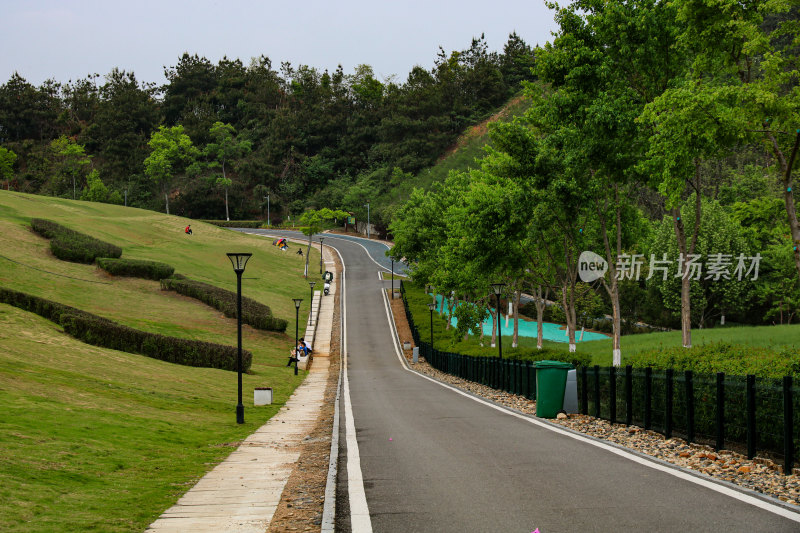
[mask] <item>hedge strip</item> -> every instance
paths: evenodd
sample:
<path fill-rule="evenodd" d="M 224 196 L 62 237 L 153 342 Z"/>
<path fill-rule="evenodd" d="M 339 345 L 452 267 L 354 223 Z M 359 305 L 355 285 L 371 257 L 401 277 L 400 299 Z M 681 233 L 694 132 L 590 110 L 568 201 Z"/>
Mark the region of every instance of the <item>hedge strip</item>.
<path fill-rule="evenodd" d="M 205 283 L 188 279 L 182 276 L 161 280 L 162 290 L 172 290 L 181 294 L 198 300 L 220 311 L 228 318 L 237 318 L 237 297 L 236 293 Z M 246 297 L 242 297 L 242 321 L 255 328 L 270 331 L 285 332 L 287 325 L 287 321 L 273 316 L 270 307 Z"/>
<path fill-rule="evenodd" d="M 39 315 L 62 326 L 67 333 L 82 341 L 93 345 L 146 356 L 156 359 L 187 366 L 215 368 L 225 370 L 236 371 L 237 348 L 201 341 L 171 337 L 141 331 L 66 305 L 24 293 L 0 287 L 0 303 L 5 303 Z M 249 371 L 252 361 L 252 353 L 246 350 L 242 350 L 242 363 L 243 371 Z"/>
<path fill-rule="evenodd" d="M 34 218 L 31 222 L 31 226 L 34 231 L 45 238 L 50 239 L 51 252 L 58 258 L 66 261 L 91 264 L 99 257 L 119 258 L 122 254 L 122 248 L 68 228 L 52 221 Z"/>
<path fill-rule="evenodd" d="M 152 261 L 121 258 L 107 258 L 97 258 L 96 263 L 102 269 L 115 276 L 124 276 L 142 278 L 157 281 L 172 276 L 175 269 L 170 265 L 164 263 Z"/>
<path fill-rule="evenodd" d="M 266 222 L 259 220 L 245 220 L 235 221 L 213 220 L 201 220 L 200 222 L 211 224 L 219 227 L 230 228 L 260 228 L 264 226 Z"/>

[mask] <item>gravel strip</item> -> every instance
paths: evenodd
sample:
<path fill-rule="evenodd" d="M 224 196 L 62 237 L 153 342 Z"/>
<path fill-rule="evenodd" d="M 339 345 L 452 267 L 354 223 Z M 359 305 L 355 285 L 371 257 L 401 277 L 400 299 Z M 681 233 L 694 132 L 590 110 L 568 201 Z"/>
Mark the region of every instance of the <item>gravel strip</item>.
<path fill-rule="evenodd" d="M 714 451 L 711 447 L 698 444 L 688 444 L 682 439 L 677 438 L 667 439 L 659 433 L 644 430 L 636 426 L 617 424 L 585 415 L 572 414 L 563 419 L 555 419 L 551 421 L 578 432 L 613 443 L 676 465 L 768 495 L 787 503 L 800 506 L 800 469 L 795 468 L 792 475 L 783 476 L 781 466 L 768 459 L 756 457 L 751 460 L 740 454 L 729 450 Z M 463 390 L 534 417 L 536 402 L 524 397 L 503 392 L 441 372 L 431 367 L 421 356 L 417 365 L 410 365 L 413 370 L 432 377 Z M 406 359 L 411 363 L 411 350 L 405 352 Z"/>

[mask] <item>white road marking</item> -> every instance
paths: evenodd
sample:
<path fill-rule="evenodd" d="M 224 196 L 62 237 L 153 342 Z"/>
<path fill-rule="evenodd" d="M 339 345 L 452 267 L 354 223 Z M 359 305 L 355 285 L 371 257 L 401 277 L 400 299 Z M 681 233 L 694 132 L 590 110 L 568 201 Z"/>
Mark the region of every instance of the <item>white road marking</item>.
<path fill-rule="evenodd" d="M 339 253 L 342 264 L 341 289 L 342 307 L 342 366 L 343 392 L 345 416 L 345 438 L 347 446 L 347 467 L 348 487 L 351 527 L 352 533 L 372 533 L 371 520 L 365 494 L 362 471 L 360 465 L 360 455 L 357 440 L 350 395 L 349 379 L 347 371 L 347 365 L 348 355 L 346 331 L 346 268 L 344 261 Z"/>

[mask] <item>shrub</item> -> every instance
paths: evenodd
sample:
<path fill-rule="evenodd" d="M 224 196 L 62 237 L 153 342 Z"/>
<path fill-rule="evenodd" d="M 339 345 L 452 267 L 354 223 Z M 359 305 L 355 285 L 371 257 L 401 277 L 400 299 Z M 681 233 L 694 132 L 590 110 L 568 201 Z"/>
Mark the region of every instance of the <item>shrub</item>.
<path fill-rule="evenodd" d="M 188 366 L 207 367 L 228 370 L 236 370 L 237 348 L 206 342 L 165 336 L 141 331 L 66 305 L 9 289 L 0 288 L 0 303 L 5 303 L 39 315 L 62 326 L 67 333 L 86 343 L 111 349 L 138 354 L 165 361 Z M 248 371 L 252 362 L 252 353 L 243 349 L 242 356 L 242 370 Z"/>
<path fill-rule="evenodd" d="M 174 272 L 174 267 L 164 263 L 142 260 L 115 258 L 97 258 L 96 262 L 99 267 L 111 274 L 117 276 L 125 276 L 143 278 L 157 281 L 172 276 Z"/>
<path fill-rule="evenodd" d="M 210 306 L 222 312 L 226 317 L 233 318 L 237 317 L 237 294 L 233 292 L 205 283 L 180 277 L 184 279 L 173 278 L 161 280 L 162 290 L 173 290 L 185 296 L 197 299 Z M 242 297 L 242 322 L 250 325 L 255 328 L 270 331 L 285 332 L 287 325 L 287 321 L 273 316 L 270 307 L 246 297 Z"/>
<path fill-rule="evenodd" d="M 31 219 L 31 226 L 34 231 L 45 238 L 50 239 L 50 245 L 53 255 L 62 260 L 83 263 L 92 263 L 99 257 L 119 258 L 122 254 L 121 248 L 109 243 L 104 242 L 82 233 L 72 230 L 54 222 L 42 219 Z"/>
<path fill-rule="evenodd" d="M 230 228 L 260 228 L 264 226 L 265 222 L 260 220 L 238 221 L 208 220 L 201 220 L 200 222 L 211 224 L 219 227 Z"/>
<path fill-rule="evenodd" d="M 591 356 L 587 354 L 576 352 L 572 353 L 544 348 L 540 351 L 534 347 L 504 348 L 503 353 L 504 357 L 512 360 L 531 361 L 553 360 L 567 362 L 576 366 L 589 366 L 591 363 Z M 465 355 L 476 356 L 493 357 L 497 357 L 497 349 L 492 349 L 488 352 L 486 347 L 474 346 L 458 347 L 458 353 Z"/>
<path fill-rule="evenodd" d="M 786 347 L 780 350 L 754 346 L 720 342 L 700 345 L 691 348 L 673 347 L 645 351 L 635 354 L 627 360 L 634 367 L 651 367 L 657 369 L 671 368 L 677 371 L 691 370 L 698 373 L 711 374 L 718 372 L 742 376 L 749 374 L 767 378 L 777 378 L 787 375 L 800 376 L 800 348 Z"/>

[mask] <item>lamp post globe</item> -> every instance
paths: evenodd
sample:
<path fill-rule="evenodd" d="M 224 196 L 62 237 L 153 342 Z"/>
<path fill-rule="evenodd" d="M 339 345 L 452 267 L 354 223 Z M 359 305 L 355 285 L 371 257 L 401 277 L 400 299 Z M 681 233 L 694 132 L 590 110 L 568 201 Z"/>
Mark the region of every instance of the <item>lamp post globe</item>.
<path fill-rule="evenodd" d="M 301 304 L 303 300 L 301 299 L 293 299 L 294 304 L 296 309 L 296 320 L 295 343 L 295 350 L 297 349 L 298 341 L 299 314 L 300 303 Z M 298 375 L 298 363 L 299 353 L 295 352 L 295 361 L 294 375 Z"/>
<path fill-rule="evenodd" d="M 237 276 L 237 361 L 238 387 L 238 401 L 236 409 L 236 415 L 237 423 L 241 424 L 244 423 L 244 407 L 242 401 L 242 317 L 241 279 L 247 263 L 252 255 L 251 253 L 228 253 L 227 255 L 231 262 L 234 270 Z"/>

